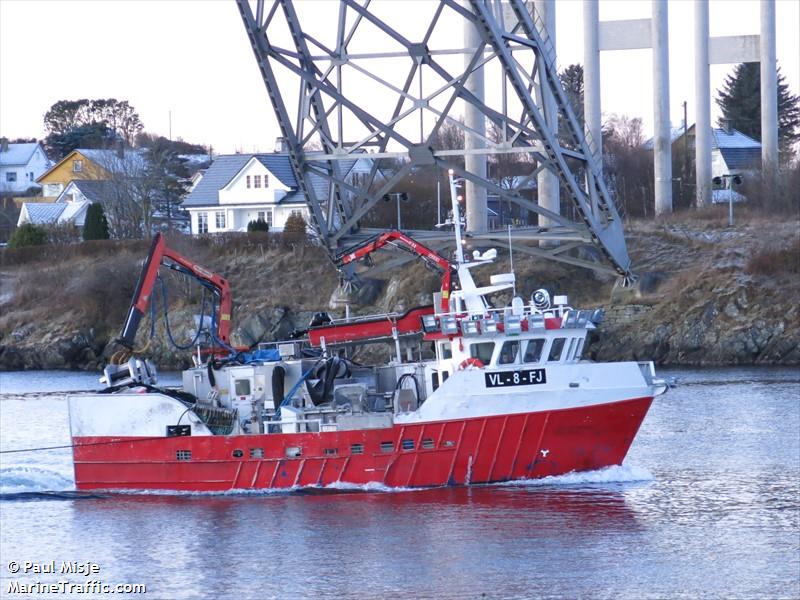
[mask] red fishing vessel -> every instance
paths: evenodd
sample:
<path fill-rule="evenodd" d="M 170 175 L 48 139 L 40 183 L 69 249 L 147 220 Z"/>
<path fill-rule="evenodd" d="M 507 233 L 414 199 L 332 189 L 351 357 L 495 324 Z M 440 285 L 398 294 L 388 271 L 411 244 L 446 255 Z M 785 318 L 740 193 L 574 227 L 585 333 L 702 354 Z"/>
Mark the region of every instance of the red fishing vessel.
<path fill-rule="evenodd" d="M 602 310 L 574 310 L 565 298 L 537 289 L 528 301 L 515 295 L 508 307 L 494 308 L 488 300 L 495 293 L 515 289 L 514 273 L 491 275 L 488 285 L 476 285 L 472 271 L 491 264 L 497 252 L 474 253 L 468 261 L 463 254 L 460 227 L 455 227 L 456 257 L 451 261 L 397 231 L 387 232 L 341 255 L 341 265 L 354 262 L 386 245 L 403 246 L 442 271 L 442 288 L 432 306 L 366 318 L 332 320 L 321 313 L 301 339 L 288 340 L 241 353 L 230 348 L 230 292 L 227 281 L 173 251 L 157 236 L 145 265 L 120 340 L 131 348 L 140 321 L 146 312 L 162 265 L 192 276 L 210 290 L 214 299 L 209 333 L 215 346 L 229 349 L 224 355 L 196 353 L 194 367 L 184 371 L 181 389 L 157 388 L 155 370 L 149 361 L 137 356 L 121 356 L 105 369 L 105 391 L 68 397 L 77 489 L 120 489 L 224 491 L 374 483 L 390 487 L 460 485 L 536 478 L 621 464 L 655 396 L 667 390 L 649 362 L 596 363 L 582 358 L 586 337 L 602 319 Z M 347 349 L 355 345 L 388 341 L 394 357 L 385 364 L 366 366 L 349 361 Z M 421 348 L 433 345 L 433 356 L 425 359 Z M 458 204 L 454 201 L 454 223 L 459 223 Z"/>

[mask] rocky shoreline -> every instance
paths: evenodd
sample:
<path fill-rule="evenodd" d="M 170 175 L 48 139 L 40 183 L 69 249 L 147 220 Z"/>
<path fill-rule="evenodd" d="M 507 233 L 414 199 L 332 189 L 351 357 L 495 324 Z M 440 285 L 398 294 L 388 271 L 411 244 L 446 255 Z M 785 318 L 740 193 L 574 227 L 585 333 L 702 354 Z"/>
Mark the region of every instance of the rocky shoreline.
<path fill-rule="evenodd" d="M 795 228 L 756 223 L 732 233 L 720 227 L 643 224 L 633 228 L 628 236 L 635 264 L 642 265 L 640 283 L 632 290 L 619 290 L 607 279 L 564 265 L 544 265 L 515 259 L 519 284 L 527 295 L 537 286 L 559 293 L 567 290 L 575 307 L 604 306 L 607 315 L 600 329 L 591 335 L 585 357 L 600 361 L 623 360 L 653 360 L 660 365 L 712 366 L 735 365 L 800 365 L 800 283 L 794 263 L 798 258 Z M 286 338 L 296 328 L 304 328 L 316 310 L 329 310 L 337 300 L 337 280 L 332 268 L 319 260 L 319 253 L 294 251 L 294 262 L 277 248 L 273 257 L 260 254 L 218 258 L 222 273 L 227 264 L 237 301 L 233 343 L 244 346 Z M 69 369 L 100 371 L 116 348 L 114 341 L 121 321 L 97 319 L 75 311 L 52 312 L 45 320 L 34 319 L 30 307 L 18 299 L 17 288 L 25 286 L 25 265 L 15 268 L 6 263 L 0 277 L 0 370 Z M 416 264 L 385 280 L 372 280 L 350 300 L 360 313 L 399 311 L 428 302 L 438 280 Z M 161 369 L 179 369 L 189 365 L 189 351 L 174 351 L 166 343 L 162 323 L 145 351 Z M 760 227 L 771 227 L 772 248 L 789 248 L 788 268 L 754 272 L 753 259 L 762 248 Z M 190 339 L 192 314 L 185 306 L 169 311 L 175 338 Z M 262 278 L 266 263 L 281 277 L 262 289 L 251 289 L 246 283 Z M 81 269 L 79 264 L 66 264 L 59 267 Z"/>

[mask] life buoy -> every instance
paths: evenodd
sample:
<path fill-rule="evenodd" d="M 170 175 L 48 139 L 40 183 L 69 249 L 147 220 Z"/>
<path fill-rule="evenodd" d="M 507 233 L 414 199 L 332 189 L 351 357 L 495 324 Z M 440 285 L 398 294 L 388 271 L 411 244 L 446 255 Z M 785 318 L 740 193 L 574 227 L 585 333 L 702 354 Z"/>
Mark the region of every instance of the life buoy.
<path fill-rule="evenodd" d="M 459 366 L 459 370 L 463 370 L 470 366 L 472 366 L 481 369 L 485 366 L 483 362 L 477 358 L 471 357 L 465 359 L 461 362 Z"/>

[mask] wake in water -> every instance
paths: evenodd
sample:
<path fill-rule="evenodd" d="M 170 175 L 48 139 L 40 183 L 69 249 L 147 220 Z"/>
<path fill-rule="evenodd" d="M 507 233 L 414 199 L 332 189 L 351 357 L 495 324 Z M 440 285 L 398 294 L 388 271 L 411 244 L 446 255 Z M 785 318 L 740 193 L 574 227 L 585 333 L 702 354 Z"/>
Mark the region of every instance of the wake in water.
<path fill-rule="evenodd" d="M 277 489 L 233 490 L 221 492 L 197 492 L 166 490 L 116 490 L 100 493 L 75 491 L 73 480 L 53 471 L 36 467 L 20 467 L 0 469 L 0 500 L 43 499 L 80 499 L 106 497 L 110 495 L 149 496 L 206 497 L 210 496 L 247 497 L 273 495 L 343 493 L 399 493 L 425 490 L 430 488 L 389 487 L 377 482 L 358 484 L 338 482 L 325 486 L 294 487 Z M 600 487 L 604 485 L 650 481 L 655 478 L 647 468 L 629 465 L 609 467 L 593 471 L 574 473 L 537 479 L 527 479 L 495 483 L 489 485 L 502 486 L 545 487 L 557 486 L 562 487 Z"/>
<path fill-rule="evenodd" d="M 0 498 L 4 499 L 9 495 L 25 493 L 56 492 L 73 492 L 75 488 L 73 479 L 55 471 L 37 466 L 15 466 L 0 469 Z"/>
<path fill-rule="evenodd" d="M 519 486 L 576 486 L 610 484 L 650 481 L 654 479 L 653 475 L 647 468 L 630 465 L 615 465 L 592 471 L 580 472 L 573 472 L 557 476 L 551 476 L 535 479 L 526 479 L 500 483 L 494 485 Z"/>

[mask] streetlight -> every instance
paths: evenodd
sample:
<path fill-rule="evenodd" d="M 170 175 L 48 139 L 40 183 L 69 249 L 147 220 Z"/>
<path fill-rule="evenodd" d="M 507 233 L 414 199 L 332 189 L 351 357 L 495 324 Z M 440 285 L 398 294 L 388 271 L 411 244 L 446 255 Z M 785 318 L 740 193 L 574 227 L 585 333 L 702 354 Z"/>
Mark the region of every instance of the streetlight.
<path fill-rule="evenodd" d="M 740 185 L 742 182 L 741 175 L 728 173 L 713 178 L 713 182 L 716 186 L 722 184 L 723 180 L 726 182 L 728 192 L 729 214 L 729 226 L 732 227 L 734 223 L 733 220 L 733 199 L 732 188 L 733 184 Z"/>

